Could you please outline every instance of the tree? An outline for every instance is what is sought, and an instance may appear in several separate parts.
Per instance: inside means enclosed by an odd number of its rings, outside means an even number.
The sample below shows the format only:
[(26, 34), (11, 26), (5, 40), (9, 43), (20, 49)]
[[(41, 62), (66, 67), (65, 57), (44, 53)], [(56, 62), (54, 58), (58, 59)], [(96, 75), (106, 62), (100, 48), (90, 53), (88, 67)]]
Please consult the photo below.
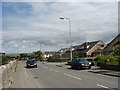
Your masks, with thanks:
[(34, 57), (39, 60), (43, 59), (42, 58), (42, 54), (43, 55), (41, 51), (35, 51), (37, 52), (32, 52), (34, 53)]
[(20, 58), (25, 58), (23, 59), (30, 58), (30, 55), (26, 53), (22, 54), (20, 54)]
[(11, 57), (2, 55), (1, 58), (2, 56), (2, 63), (3, 65), (8, 63), (10, 59), (10, 58)]
[(113, 50), (111, 54), (112, 55), (117, 58), (116, 61), (118, 61), (120, 65), (120, 44), (119, 44), (115, 46), (114, 46)]
[(112, 55), (116, 56), (120, 56), (120, 45), (115, 45), (117, 46), (114, 46), (112, 53)]

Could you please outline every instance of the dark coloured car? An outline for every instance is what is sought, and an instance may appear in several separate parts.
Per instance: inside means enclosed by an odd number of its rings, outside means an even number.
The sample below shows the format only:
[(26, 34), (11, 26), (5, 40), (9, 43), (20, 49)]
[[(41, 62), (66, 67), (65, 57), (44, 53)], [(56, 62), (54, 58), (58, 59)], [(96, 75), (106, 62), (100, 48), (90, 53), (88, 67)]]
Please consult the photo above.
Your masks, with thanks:
[(37, 64), (36, 60), (28, 60), (26, 63), (26, 67), (29, 68), (29, 67), (33, 67), (37, 68)]
[(71, 67), (74, 69), (80, 69), (89, 68), (90, 70), (91, 66), (91, 62), (90, 62), (83, 58), (77, 58), (73, 59), (70, 63)]
[(67, 63), (67, 65), (70, 65), (71, 61), (70, 59)]

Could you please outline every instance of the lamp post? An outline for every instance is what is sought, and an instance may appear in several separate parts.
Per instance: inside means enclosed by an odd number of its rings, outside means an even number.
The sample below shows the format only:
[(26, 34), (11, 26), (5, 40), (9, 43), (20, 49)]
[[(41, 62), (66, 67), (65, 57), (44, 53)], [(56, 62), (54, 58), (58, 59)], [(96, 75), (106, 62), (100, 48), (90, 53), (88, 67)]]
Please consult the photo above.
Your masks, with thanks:
[(70, 60), (72, 60), (72, 47), (71, 34), (71, 23), (70, 18), (59, 17), (61, 18), (59, 19), (67, 19), (69, 22), (69, 28), (70, 34), (69, 32), (70, 38)]
[(20, 55), (20, 51), (18, 50), (20, 50), (18, 44), (18, 43), (14, 45), (17, 49), (18, 51), (19, 56), (18, 55), (17, 60), (17, 62), (19, 58), (18, 58)]
[(17, 51), (19, 55), (19, 49), (18, 44), (13, 45), (16, 47), (18, 51)]

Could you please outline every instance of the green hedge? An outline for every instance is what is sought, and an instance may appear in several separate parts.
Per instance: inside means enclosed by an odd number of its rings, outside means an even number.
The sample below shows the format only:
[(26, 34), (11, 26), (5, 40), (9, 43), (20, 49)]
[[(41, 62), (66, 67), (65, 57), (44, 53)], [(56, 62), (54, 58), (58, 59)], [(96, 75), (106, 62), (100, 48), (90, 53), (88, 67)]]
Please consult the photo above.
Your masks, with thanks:
[(95, 62), (99, 63), (112, 64), (119, 64), (119, 60), (120, 56), (107, 55), (109, 56), (101, 55), (103, 56), (98, 56), (96, 57)]
[(9, 56), (5, 56), (3, 55), (1, 56), (0, 57), (0, 61), (2, 65), (7, 64), (9, 61), (10, 57)]

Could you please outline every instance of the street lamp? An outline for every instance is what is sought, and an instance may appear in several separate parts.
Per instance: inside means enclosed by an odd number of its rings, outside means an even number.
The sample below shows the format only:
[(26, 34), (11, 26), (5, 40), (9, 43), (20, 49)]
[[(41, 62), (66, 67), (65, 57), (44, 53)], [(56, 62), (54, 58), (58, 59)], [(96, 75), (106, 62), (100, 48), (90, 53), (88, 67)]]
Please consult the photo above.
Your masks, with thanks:
[(71, 23), (70, 18), (65, 18), (60, 16), (60, 19), (67, 19), (69, 22), (69, 26), (70, 34), (69, 32), (70, 38), (70, 59), (72, 62), (72, 47), (71, 34)]
[(19, 53), (19, 49), (18, 44), (14, 44), (14, 45), (17, 49), (18, 51), (18, 55)]

